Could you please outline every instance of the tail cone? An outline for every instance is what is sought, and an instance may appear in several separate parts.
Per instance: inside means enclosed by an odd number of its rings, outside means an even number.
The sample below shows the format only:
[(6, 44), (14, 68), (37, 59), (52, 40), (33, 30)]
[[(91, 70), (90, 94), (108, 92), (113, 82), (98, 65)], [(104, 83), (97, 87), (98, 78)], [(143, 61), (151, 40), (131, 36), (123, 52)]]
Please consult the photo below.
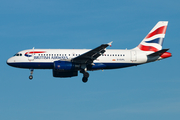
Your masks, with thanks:
[(172, 54), (168, 52), (163, 53), (160, 57), (163, 58), (167, 58), (172, 56)]

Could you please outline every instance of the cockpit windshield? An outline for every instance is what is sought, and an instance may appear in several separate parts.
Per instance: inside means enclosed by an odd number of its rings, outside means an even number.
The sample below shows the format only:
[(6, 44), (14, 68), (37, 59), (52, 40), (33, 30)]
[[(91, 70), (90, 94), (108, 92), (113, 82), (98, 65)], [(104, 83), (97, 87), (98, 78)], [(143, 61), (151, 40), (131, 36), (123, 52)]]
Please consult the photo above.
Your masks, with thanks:
[(13, 56), (22, 56), (22, 54), (21, 53), (17, 53)]

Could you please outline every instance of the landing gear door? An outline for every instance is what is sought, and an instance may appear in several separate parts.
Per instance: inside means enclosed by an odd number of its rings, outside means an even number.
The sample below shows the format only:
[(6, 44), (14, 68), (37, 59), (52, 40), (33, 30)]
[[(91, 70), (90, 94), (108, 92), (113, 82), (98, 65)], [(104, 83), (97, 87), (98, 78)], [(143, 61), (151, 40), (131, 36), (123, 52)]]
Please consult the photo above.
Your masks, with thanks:
[(137, 61), (137, 55), (136, 51), (131, 51), (131, 61), (133, 62)]

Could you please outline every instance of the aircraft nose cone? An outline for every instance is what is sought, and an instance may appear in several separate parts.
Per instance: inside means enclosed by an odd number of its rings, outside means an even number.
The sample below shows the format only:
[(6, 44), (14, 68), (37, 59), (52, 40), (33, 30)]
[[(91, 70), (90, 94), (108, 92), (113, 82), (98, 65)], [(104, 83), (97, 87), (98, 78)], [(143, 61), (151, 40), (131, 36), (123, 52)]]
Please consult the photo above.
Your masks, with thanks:
[(12, 58), (9, 58), (6, 62), (9, 66), (13, 66), (11, 65), (12, 61)]
[(10, 65), (9, 58), (6, 62), (9, 66)]
[(10, 65), (9, 64), (8, 61), (7, 59), (6, 64)]

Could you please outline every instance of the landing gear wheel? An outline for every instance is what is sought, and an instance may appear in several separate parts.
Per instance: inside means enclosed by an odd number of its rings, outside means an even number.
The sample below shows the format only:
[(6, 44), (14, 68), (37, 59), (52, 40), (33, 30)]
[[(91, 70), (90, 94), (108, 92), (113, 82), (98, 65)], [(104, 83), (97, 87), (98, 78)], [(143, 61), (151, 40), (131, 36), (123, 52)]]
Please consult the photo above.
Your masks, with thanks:
[(80, 73), (84, 74), (83, 75), (82, 81), (85, 83), (88, 81), (89, 73), (87, 71), (87, 67), (86, 69), (87, 65), (86, 64), (82, 64), (81, 68)]
[(87, 77), (83, 77), (82, 80), (85, 84), (88, 80), (88, 78)]
[(33, 69), (30, 69), (30, 74), (29, 79), (32, 80), (33, 78), (32, 74), (33, 76)]
[(88, 80), (89, 74), (88, 72), (85, 72), (84, 71), (82, 80), (85, 84)]
[(29, 79), (32, 80), (33, 78), (32, 74), (31, 76), (30, 74)]

